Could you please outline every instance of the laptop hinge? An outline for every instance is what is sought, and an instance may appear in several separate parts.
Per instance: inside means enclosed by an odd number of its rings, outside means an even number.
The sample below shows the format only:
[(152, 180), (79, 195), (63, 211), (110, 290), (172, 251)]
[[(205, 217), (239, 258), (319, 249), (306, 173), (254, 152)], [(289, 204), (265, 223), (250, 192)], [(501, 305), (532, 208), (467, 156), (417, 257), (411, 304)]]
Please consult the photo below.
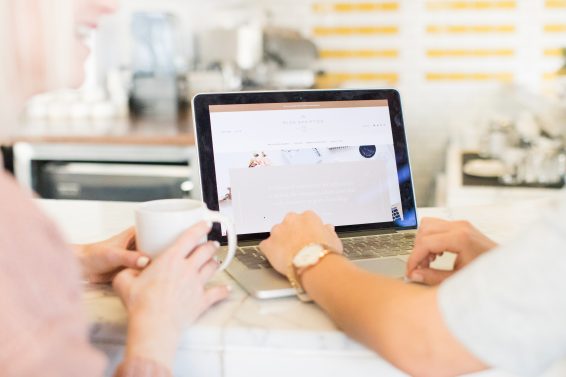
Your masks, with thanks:
[(239, 239), (238, 243), (238, 247), (256, 246), (263, 240), (252, 240), (240, 241)]

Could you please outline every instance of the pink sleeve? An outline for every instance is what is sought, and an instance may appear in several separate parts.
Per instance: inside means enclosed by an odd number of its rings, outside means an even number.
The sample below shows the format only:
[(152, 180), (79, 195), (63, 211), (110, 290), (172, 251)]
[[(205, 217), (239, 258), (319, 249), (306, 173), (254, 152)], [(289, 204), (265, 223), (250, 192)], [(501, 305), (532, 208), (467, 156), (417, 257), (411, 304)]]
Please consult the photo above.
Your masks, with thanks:
[(0, 173), (0, 372), (1, 376), (103, 376), (106, 363), (105, 357), (89, 343), (87, 322), (82, 309), (82, 304), (79, 267), (72, 254), (51, 222), (44, 217), (28, 194), (19, 189), (13, 180), (4, 173)]
[(154, 361), (142, 358), (130, 358), (123, 361), (116, 371), (114, 377), (171, 377), (172, 375), (169, 369)]

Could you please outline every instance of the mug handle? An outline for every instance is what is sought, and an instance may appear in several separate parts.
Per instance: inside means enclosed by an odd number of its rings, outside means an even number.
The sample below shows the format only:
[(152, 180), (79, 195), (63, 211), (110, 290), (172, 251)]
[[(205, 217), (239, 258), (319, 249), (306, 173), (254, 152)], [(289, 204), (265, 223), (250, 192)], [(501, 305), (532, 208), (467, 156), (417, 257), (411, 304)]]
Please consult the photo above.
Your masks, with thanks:
[(233, 222), (227, 217), (218, 212), (208, 210), (208, 219), (209, 221), (222, 224), (227, 229), (228, 247), (228, 251), (226, 256), (223, 262), (219, 267), (218, 271), (224, 270), (231, 262), (235, 255), (236, 250), (237, 246), (237, 239)]

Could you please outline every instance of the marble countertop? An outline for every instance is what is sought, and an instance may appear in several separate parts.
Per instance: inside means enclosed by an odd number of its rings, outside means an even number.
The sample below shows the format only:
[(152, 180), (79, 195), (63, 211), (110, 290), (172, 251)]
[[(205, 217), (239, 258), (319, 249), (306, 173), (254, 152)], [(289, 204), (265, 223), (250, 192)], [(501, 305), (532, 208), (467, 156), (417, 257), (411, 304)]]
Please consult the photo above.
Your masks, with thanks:
[[(349, 338), (314, 304), (304, 304), (293, 298), (260, 301), (251, 297), (244, 291), (225, 273), (219, 273), (212, 282), (233, 285), (233, 291), (229, 299), (217, 305), (199, 319), (184, 335), (175, 367), (175, 375), (208, 376), (259, 376), (267, 373), (271, 376), (307, 375), (312, 376), (339, 376), (353, 373), (357, 376), (375, 375), (398, 376), (405, 375), (371, 351)], [(81, 243), (103, 239), (133, 224), (133, 203), (39, 200), (40, 205), (59, 225), (69, 242)], [(497, 241), (504, 242), (529, 224), (546, 205), (544, 201), (532, 201), (510, 206), (442, 209), (438, 208), (420, 209), (420, 216), (432, 216), (450, 219), (466, 219), (475, 223), (479, 228)], [(89, 317), (92, 323), (91, 334), (92, 341), (106, 353), (110, 360), (109, 372), (120, 360), (125, 337), (127, 316), (121, 303), (108, 286), (87, 286), (84, 297)], [(510, 376), (502, 372), (487, 371), (476, 376)], [(452, 261), (444, 258), (437, 263), (448, 266)]]

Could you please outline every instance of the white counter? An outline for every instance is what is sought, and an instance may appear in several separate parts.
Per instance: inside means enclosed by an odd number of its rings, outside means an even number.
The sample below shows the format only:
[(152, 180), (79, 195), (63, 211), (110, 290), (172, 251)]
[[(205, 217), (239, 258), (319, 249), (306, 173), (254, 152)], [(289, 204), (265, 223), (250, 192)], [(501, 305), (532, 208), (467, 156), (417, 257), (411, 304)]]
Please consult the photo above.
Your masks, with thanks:
[(466, 186), (463, 184), (462, 161), (462, 154), (468, 152), (475, 152), (461, 149), (457, 144), (452, 144), (447, 148), (445, 157), (446, 172), (437, 178), (436, 187), (436, 203), (441, 205), (450, 207), (457, 206), (475, 206), (482, 205), (484, 206), (498, 204), (511, 204), (518, 201), (533, 200), (544, 198), (554, 197), (562, 195), (562, 190), (549, 188), (535, 188), (496, 186)]
[[(214, 279), (232, 285), (234, 289), (229, 299), (211, 309), (188, 330), (179, 349), (174, 373), (180, 376), (232, 377), (268, 376), (272, 377), (305, 376), (405, 376), (374, 353), (351, 339), (341, 332), (315, 304), (304, 304), (293, 298), (260, 301), (250, 297), (226, 273), (221, 273)], [(40, 204), (59, 225), (70, 242), (89, 242), (107, 237), (133, 224), (133, 203), (60, 201), (40, 200)], [(94, 344), (105, 352), (110, 360), (110, 370), (121, 360), (126, 328), (126, 314), (121, 303), (108, 287), (102, 288), (86, 287), (85, 300), (89, 316), (92, 322), (91, 337)], [(420, 215), (443, 217), (449, 219), (468, 219), (477, 224), (480, 229), (499, 242), (509, 239), (531, 221), (543, 205), (539, 201), (519, 204), (514, 206), (447, 209), (421, 209)], [(566, 364), (562, 363), (545, 376), (566, 376)], [(511, 376), (503, 372), (490, 371), (473, 375), (483, 377), (500, 376)], [(439, 264), (448, 264), (450, 260), (444, 259)]]

